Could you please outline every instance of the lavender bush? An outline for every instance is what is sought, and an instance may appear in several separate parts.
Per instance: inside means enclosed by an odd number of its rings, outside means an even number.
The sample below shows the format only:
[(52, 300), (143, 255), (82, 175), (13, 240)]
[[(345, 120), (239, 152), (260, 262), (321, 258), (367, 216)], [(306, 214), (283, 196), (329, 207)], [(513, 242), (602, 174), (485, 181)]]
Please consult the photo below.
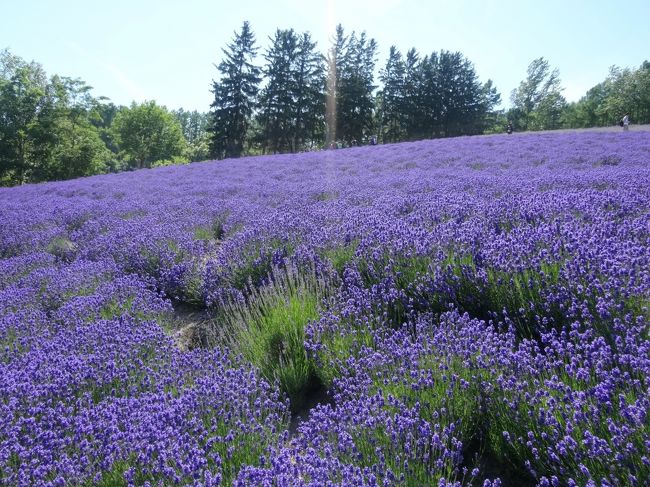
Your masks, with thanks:
[[(461, 138), (194, 164), (0, 190), (0, 483), (11, 485), (558, 485), (641, 486), (650, 482), (650, 382), (650, 133), (583, 132)], [(177, 336), (192, 327), (210, 338), (198, 348), (179, 346)], [(200, 323), (186, 317), (188, 307), (201, 313)]]

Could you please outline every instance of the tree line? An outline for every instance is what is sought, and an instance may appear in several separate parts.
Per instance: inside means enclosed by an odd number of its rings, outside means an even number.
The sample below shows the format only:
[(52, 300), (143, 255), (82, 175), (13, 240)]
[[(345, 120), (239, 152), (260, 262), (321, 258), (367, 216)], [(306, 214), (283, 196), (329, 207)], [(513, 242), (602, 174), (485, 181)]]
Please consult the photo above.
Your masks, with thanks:
[(210, 145), (211, 156), (215, 158), (234, 157), (253, 152), (270, 153), (294, 152), (341, 143), (349, 146), (362, 143), (374, 134), (381, 143), (424, 138), (479, 134), (495, 124), (495, 108), (500, 102), (500, 96), (490, 80), (485, 83), (480, 82), (471, 62), (458, 52), (441, 51), (422, 56), (413, 48), (404, 56), (392, 45), (386, 65), (380, 71), (379, 79), (381, 86), (375, 84), (375, 70), (378, 44), (364, 32), (346, 34), (342, 26), (338, 25), (331, 45), (325, 56), (319, 52), (309, 33), (300, 34), (291, 29), (277, 30), (263, 56), (265, 64), (259, 67), (256, 63), (257, 47), (254, 35), (248, 22), (244, 22), (241, 31), (235, 33), (233, 40), (223, 51), (224, 59), (217, 67), (221, 78), (213, 83), (214, 100), (211, 106)]
[(211, 85), (213, 101), (208, 112), (170, 110), (151, 101), (118, 107), (105, 97), (92, 96), (92, 88), (80, 79), (46, 74), (39, 62), (28, 62), (6, 50), (0, 51), (0, 186), (70, 178), (116, 171), (254, 154), (286, 153), (367, 143), (371, 139), (379, 143), (502, 132), (510, 122), (517, 131), (614, 125), (626, 112), (634, 123), (650, 123), (650, 62), (646, 61), (637, 69), (612, 67), (606, 79), (589, 90), (578, 102), (568, 103), (563, 96), (559, 72), (544, 58), (533, 59), (522, 82), (510, 95), (511, 109), (498, 109), (502, 98), (491, 80), (481, 82), (471, 61), (461, 53), (442, 50), (423, 54), (412, 48), (405, 53), (391, 45), (386, 63), (377, 67), (377, 43), (365, 33), (347, 32), (338, 24), (328, 50), (322, 54), (310, 33), (278, 28), (261, 53), (250, 24), (246, 21), (222, 50), (222, 60), (216, 65), (218, 77)]
[(210, 155), (214, 158), (237, 157), (243, 154), (280, 153), (360, 144), (372, 137), (383, 143), (441, 137), (503, 132), (509, 124), (519, 131), (602, 126), (616, 124), (626, 112), (635, 123), (650, 123), (650, 64), (647, 60), (637, 69), (612, 67), (607, 79), (593, 88), (578, 102), (568, 103), (563, 96), (559, 72), (543, 57), (532, 61), (527, 70), (526, 77), (510, 95), (511, 109), (498, 109), (502, 98), (491, 80), (481, 83), (471, 61), (461, 53), (442, 50), (423, 55), (412, 47), (404, 56), (396, 46), (391, 46), (386, 64), (379, 70), (379, 84), (375, 83), (377, 43), (364, 32), (347, 34), (339, 24), (326, 55), (319, 53), (309, 34), (278, 29), (262, 56), (264, 63), (258, 64), (258, 46), (249, 23), (245, 22), (223, 51), (224, 59), (217, 67), (220, 77), (212, 86), (214, 97), (210, 113)]
[(170, 111), (152, 101), (133, 103), (128, 107), (115, 105), (103, 97), (96, 97), (91, 94), (92, 88), (81, 80), (57, 75), (48, 77), (39, 63), (26, 61), (6, 50), (0, 51), (0, 186), (73, 178), (123, 170), (202, 160), (208, 159), (207, 113), (180, 110)]

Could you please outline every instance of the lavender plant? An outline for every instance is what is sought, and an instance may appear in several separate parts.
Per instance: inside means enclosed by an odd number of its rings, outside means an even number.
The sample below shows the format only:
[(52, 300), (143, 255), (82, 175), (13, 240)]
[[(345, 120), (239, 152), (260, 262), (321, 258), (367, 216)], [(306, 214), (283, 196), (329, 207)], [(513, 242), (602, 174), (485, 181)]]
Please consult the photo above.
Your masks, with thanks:
[[(641, 486), (650, 482), (649, 384), (650, 256), (650, 133), (581, 132), (461, 138), (191, 164), (0, 190), (0, 485), (606, 485)], [(182, 306), (199, 307), (218, 331), (207, 348), (188, 350), (174, 342), (172, 324), (182, 321)], [(302, 396), (312, 381), (325, 385), (327, 401), (308, 410), (297, 410), (313, 402)]]

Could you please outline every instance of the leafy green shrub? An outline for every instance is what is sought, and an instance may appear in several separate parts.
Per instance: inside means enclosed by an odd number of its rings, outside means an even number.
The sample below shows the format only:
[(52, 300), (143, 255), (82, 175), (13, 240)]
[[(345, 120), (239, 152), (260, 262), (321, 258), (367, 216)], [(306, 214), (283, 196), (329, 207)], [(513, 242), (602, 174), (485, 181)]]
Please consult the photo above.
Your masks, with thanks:
[(182, 156), (174, 156), (170, 159), (166, 159), (154, 161), (151, 165), (151, 168), (162, 167), (176, 165), (182, 165), (189, 164), (189, 160)]

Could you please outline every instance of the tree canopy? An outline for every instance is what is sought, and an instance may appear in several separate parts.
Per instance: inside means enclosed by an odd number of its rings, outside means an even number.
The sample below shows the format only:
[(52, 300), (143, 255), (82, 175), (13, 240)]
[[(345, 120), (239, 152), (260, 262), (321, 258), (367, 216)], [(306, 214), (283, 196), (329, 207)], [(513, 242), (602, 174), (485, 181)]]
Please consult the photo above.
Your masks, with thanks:
[(213, 98), (209, 112), (179, 109), (170, 111), (152, 101), (120, 106), (93, 94), (93, 88), (80, 79), (55, 74), (48, 77), (40, 63), (25, 60), (6, 49), (0, 51), (0, 186), (72, 178), (112, 171), (264, 153), (287, 153), (326, 147), (357, 145), (377, 137), (380, 143), (505, 131), (508, 121), (517, 131), (614, 125), (627, 113), (632, 123), (650, 123), (650, 61), (645, 61), (637, 68), (612, 66), (605, 79), (588, 90), (578, 102), (566, 103), (559, 72), (543, 57), (532, 60), (520, 85), (510, 93), (511, 109), (498, 109), (502, 98), (492, 80), (481, 81), (472, 62), (461, 53), (443, 50), (425, 54), (412, 47), (403, 55), (397, 46), (391, 46), (386, 60), (376, 69), (378, 44), (364, 32), (347, 32), (339, 23), (324, 56), (308, 32), (299, 33), (293, 29), (277, 29), (258, 60), (259, 49), (250, 23), (245, 21), (222, 51), (222, 59), (215, 64), (219, 77), (211, 82)]
[(58, 179), (65, 179), (104, 172), (113, 154), (106, 148), (93, 121), (97, 115), (98, 100), (90, 94), (92, 88), (80, 80), (54, 75), (49, 80), (41, 65), (35, 62), (28, 62), (4, 49), (0, 54), (0, 184), (7, 185)]
[(520, 83), (519, 87), (512, 92), (511, 99), (514, 108), (509, 113), (519, 130), (544, 130), (560, 128), (562, 112), (567, 102), (561, 94), (562, 89), (558, 69), (551, 70), (549, 62), (542, 57), (532, 61), (527, 70), (527, 78)]
[(128, 108), (121, 109), (116, 115), (112, 125), (112, 131), (124, 157), (131, 167), (138, 168), (151, 167), (156, 161), (172, 161), (176, 158), (182, 157), (186, 147), (180, 123), (165, 107), (158, 106), (153, 100), (140, 104), (134, 103)]

